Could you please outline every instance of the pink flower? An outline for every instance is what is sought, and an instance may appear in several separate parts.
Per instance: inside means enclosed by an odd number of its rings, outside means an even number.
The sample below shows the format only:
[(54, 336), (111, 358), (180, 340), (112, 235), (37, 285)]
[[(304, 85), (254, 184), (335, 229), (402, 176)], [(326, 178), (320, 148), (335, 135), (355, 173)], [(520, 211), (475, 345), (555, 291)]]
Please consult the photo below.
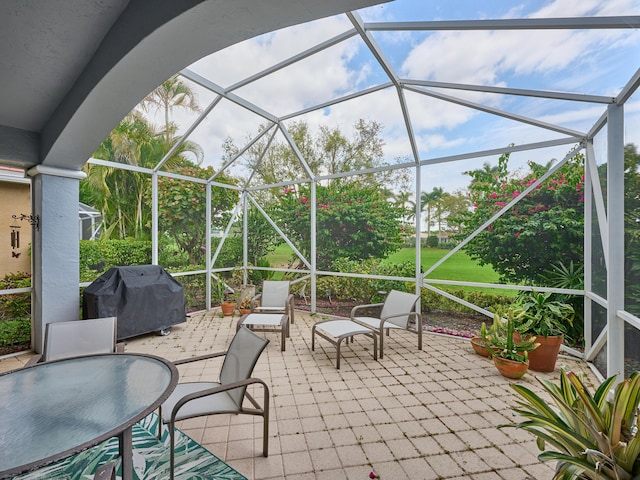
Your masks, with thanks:
[(493, 231), (493, 228), (490, 224), (487, 228), (487, 230), (491, 232)]
[(374, 479), (379, 478), (379, 477), (376, 473), (372, 471), (371, 473), (370, 471), (369, 478), (373, 480)]
[(512, 197), (513, 198), (517, 197), (519, 195), (519, 191), (517, 190), (513, 192)]
[(520, 233), (521, 232), (515, 232), (514, 235), (514, 237), (517, 237), (515, 238), (519, 237)]
[(497, 206), (503, 207), (507, 204), (505, 202), (497, 201), (499, 202), (495, 202), (496, 207)]
[(304, 204), (308, 203), (308, 198), (305, 196), (304, 196), (300, 198), (300, 202)]

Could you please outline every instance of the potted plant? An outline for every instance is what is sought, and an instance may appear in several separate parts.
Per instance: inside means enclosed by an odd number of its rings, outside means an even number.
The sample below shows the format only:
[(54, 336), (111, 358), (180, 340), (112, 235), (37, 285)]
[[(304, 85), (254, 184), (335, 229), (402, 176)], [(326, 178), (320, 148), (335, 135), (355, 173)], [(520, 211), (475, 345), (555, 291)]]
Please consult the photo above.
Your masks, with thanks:
[[(475, 336), (471, 337), (470, 340), (472, 347), (477, 354), (484, 357), (491, 357), (491, 354), (489, 350), (486, 346), (481, 331), (477, 331)], [(495, 321), (487, 331), (485, 324), (485, 336), (488, 336), (494, 333), (495, 325)]]
[(252, 297), (251, 297), (246, 296), (241, 298), (240, 302), (238, 304), (238, 308), (239, 312), (241, 315), (245, 315), (251, 313), (251, 301)]
[(214, 296), (213, 300), (220, 303), (221, 310), (224, 316), (231, 316), (235, 308), (235, 303), (231, 300), (227, 298), (227, 288), (222, 280), (218, 280), (215, 284)]
[(505, 377), (515, 379), (521, 378), (528, 371), (528, 353), (538, 347), (535, 336), (519, 340), (514, 339), (516, 316), (513, 309), (509, 309), (504, 312), (504, 320), (500, 311), (495, 313), (492, 327), (488, 329), (484, 321), (480, 331), (483, 341), (491, 356), (498, 371)]
[(573, 307), (569, 304), (554, 299), (551, 292), (538, 292), (532, 291), (520, 295), (514, 307), (519, 316), (517, 331), (525, 337), (534, 335), (541, 346), (529, 355), (529, 369), (540, 372), (552, 372), (555, 368), (557, 357), (565, 335), (572, 325), (575, 314)]
[(555, 478), (631, 480), (640, 477), (640, 437), (638, 429), (638, 410), (640, 402), (640, 372), (635, 372), (614, 387), (616, 376), (610, 377), (598, 387), (592, 396), (578, 374), (561, 370), (559, 386), (546, 379), (538, 379), (552, 400), (546, 401), (526, 387), (519, 385), (510, 385), (521, 396), (513, 410), (527, 419), (519, 423), (500, 426), (520, 428), (536, 435), (538, 448), (542, 451), (538, 458), (542, 461), (557, 461)]

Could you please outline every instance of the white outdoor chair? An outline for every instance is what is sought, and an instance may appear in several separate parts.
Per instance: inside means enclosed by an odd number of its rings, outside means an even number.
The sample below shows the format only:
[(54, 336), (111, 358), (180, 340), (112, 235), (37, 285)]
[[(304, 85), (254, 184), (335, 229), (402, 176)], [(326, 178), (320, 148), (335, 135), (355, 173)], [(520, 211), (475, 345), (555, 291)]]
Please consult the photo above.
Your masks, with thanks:
[[(352, 321), (369, 328), (379, 337), (380, 349), (380, 359), (383, 358), (384, 332), (385, 330), (388, 337), (391, 329), (398, 329), (411, 331), (418, 334), (418, 349), (422, 351), (422, 321), (421, 314), (415, 310), (420, 297), (421, 296), (394, 290), (391, 290), (388, 295), (384, 303), (372, 304), (356, 306), (352, 309), (350, 316)], [(367, 308), (377, 308), (382, 307), (379, 317), (364, 316), (358, 315), (358, 311)], [(409, 322), (413, 317), (415, 325), (415, 331), (409, 327)]]
[(262, 288), (262, 293), (255, 296), (251, 302), (251, 311), (257, 313), (280, 313), (288, 315), (290, 323), (294, 323), (294, 295), (290, 293), (290, 281), (270, 281), (264, 280)]
[(27, 366), (33, 364), (72, 357), (104, 353), (124, 352), (124, 343), (117, 343), (117, 317), (105, 317), (101, 318), (50, 323), (46, 325), (45, 332), (43, 354), (32, 356), (27, 363)]
[[(219, 375), (219, 382), (199, 382), (179, 383), (173, 392), (160, 408), (158, 438), (161, 439), (162, 424), (169, 424), (170, 438), (170, 479), (174, 479), (175, 461), (175, 422), (183, 419), (218, 414), (241, 414), (258, 415), (263, 417), (263, 456), (268, 457), (269, 392), (265, 382), (257, 378), (250, 377), (258, 359), (269, 341), (257, 335), (246, 328), (240, 328), (236, 333), (226, 352), (215, 353), (173, 362), (178, 365), (223, 356), (224, 360)], [(261, 384), (264, 392), (263, 407), (259, 405), (247, 391), (247, 385)], [(245, 397), (255, 408), (245, 408), (243, 405)]]

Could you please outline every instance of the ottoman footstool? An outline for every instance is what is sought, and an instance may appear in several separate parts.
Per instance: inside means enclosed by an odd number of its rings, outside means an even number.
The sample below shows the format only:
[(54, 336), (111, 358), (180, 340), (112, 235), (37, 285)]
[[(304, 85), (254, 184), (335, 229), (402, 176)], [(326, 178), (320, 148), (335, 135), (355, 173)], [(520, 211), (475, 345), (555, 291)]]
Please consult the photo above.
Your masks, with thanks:
[(342, 340), (351, 338), (356, 335), (364, 335), (373, 339), (373, 358), (377, 361), (377, 338), (371, 329), (362, 326), (349, 320), (325, 320), (314, 324), (312, 328), (312, 341), (311, 350), (315, 351), (315, 336), (317, 335), (325, 339), (336, 346), (337, 353), (336, 368), (340, 370), (340, 353)]

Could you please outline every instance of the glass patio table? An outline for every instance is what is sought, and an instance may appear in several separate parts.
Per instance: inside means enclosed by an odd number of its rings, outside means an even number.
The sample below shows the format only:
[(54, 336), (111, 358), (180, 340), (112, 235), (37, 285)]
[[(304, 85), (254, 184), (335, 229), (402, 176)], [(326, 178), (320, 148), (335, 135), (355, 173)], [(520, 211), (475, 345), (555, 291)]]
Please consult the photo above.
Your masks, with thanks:
[(131, 479), (133, 475), (132, 450), (132, 426), (159, 406), (173, 391), (178, 381), (177, 368), (167, 360), (149, 355), (121, 353), (78, 357), (39, 364), (0, 375), (0, 478), (10, 477), (68, 457), (116, 436), (119, 440), (119, 450), (122, 460), (122, 479)]

